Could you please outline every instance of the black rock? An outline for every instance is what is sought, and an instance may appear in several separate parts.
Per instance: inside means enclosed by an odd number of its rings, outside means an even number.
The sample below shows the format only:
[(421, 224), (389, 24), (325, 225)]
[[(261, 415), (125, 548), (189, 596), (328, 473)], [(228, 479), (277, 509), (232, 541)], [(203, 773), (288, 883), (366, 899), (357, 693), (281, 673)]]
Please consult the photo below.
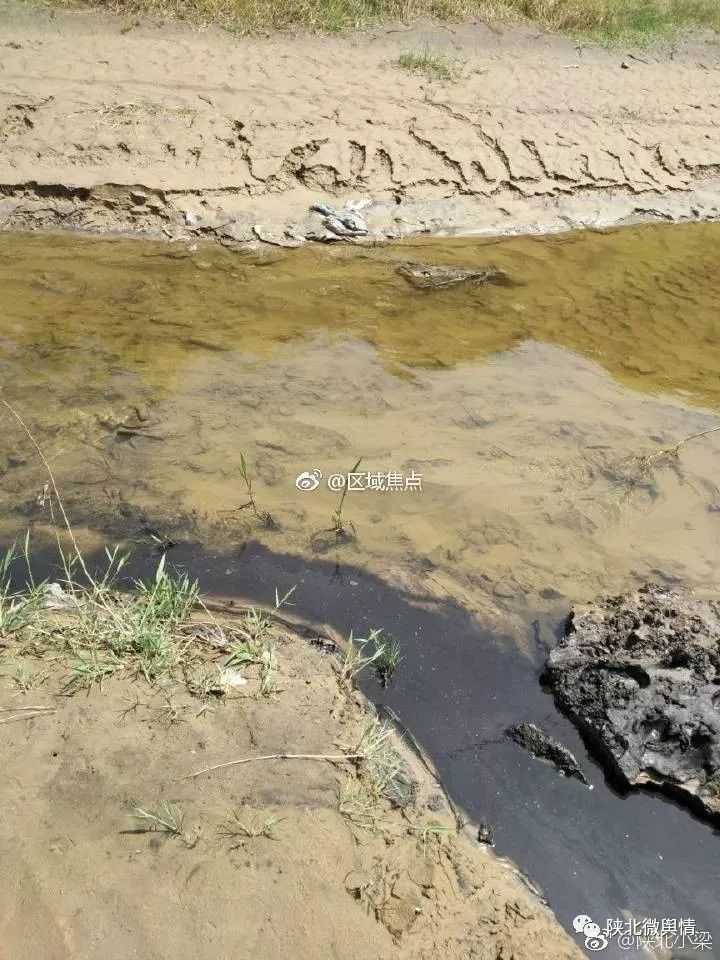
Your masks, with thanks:
[(486, 820), (481, 820), (478, 825), (477, 839), (479, 843), (494, 846), (494, 832), (492, 827)]
[(670, 793), (713, 817), (720, 814), (720, 601), (700, 600), (689, 594), (649, 585), (630, 595), (604, 598), (581, 612), (574, 611), (568, 620), (566, 636), (549, 655), (544, 678), (552, 690), (559, 707), (575, 722), (612, 777), (626, 787), (650, 785)]

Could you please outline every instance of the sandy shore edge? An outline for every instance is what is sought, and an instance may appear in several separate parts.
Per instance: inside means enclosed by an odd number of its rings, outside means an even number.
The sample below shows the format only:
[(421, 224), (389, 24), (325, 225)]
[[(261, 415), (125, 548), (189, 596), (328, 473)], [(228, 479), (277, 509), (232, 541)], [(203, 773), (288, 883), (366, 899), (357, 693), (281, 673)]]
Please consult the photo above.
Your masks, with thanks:
[[(477, 842), (477, 827), (458, 828), (459, 811), (449, 801), (428, 760), (386, 722), (378, 727), (374, 709), (345, 674), (332, 632), (278, 618), (262, 631), (262, 643), (273, 652), (272, 693), (262, 693), (262, 672), (245, 663), (222, 694), (216, 687), (233, 633), (258, 627), (255, 612), (221, 613), (195, 617), (198, 644), (181, 677), (162, 675), (150, 686), (130, 665), (91, 687), (68, 687), (73, 660), (66, 660), (58, 631), (50, 648), (28, 644), (24, 630), (4, 641), (0, 709), (3, 724), (0, 847), (9, 887), (15, 891), (0, 919), (0, 957), (42, 955), (50, 960), (91, 958), (102, 941), (105, 956), (177, 957), (184, 960), (226, 956), (272, 960), (285, 954), (305, 960), (334, 955), (351, 960), (427, 960), (434, 957), (533, 960), (576, 960), (583, 955), (518, 871)], [(369, 729), (386, 730), (391, 757), (401, 758), (400, 801), (375, 793), (376, 772), (343, 760), (363, 743)], [(71, 641), (75, 612), (39, 613), (34, 618), (54, 616)], [(44, 677), (30, 689), (16, 678)]]
[[(103, 15), (10, 6), (0, 9), (3, 56), (0, 70), (0, 229), (65, 231), (182, 240), (206, 237), (230, 246), (262, 241), (290, 246), (309, 241), (374, 242), (424, 234), (487, 234), (534, 233), (648, 221), (708, 220), (720, 217), (720, 47), (711, 37), (690, 38), (670, 49), (642, 52), (594, 48), (528, 29), (491, 27), (482, 23), (397, 25), (344, 37), (299, 34), (237, 39), (217, 29), (199, 31), (182, 24), (154, 23)], [(397, 67), (400, 52), (428, 47), (459, 65), (458, 82), (444, 82)], [(368, 233), (362, 237), (339, 237), (311, 207), (321, 202), (341, 211), (360, 199)]]

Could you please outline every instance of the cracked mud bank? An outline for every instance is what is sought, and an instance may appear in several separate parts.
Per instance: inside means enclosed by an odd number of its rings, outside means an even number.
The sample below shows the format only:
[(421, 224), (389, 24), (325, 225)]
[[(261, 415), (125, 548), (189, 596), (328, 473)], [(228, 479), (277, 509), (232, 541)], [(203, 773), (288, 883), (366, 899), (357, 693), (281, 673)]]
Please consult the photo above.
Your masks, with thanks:
[[(364, 212), (372, 238), (399, 237), (419, 232), (528, 232), (652, 219), (706, 219), (720, 216), (720, 46), (709, 36), (660, 52), (606, 51), (530, 31), (473, 24), (427, 24), (378, 30), (343, 38), (286, 35), (238, 39), (222, 32), (79, 13), (57, 13), (10, 6), (0, 9), (0, 227), (4, 229), (64, 229), (185, 238), (197, 235), (240, 244), (262, 237), (280, 241), (322, 236), (320, 217), (307, 211), (318, 200), (339, 206), (362, 195), (373, 199)], [(455, 83), (433, 81), (395, 66), (399, 53), (429, 46), (456, 60), (461, 76)]]

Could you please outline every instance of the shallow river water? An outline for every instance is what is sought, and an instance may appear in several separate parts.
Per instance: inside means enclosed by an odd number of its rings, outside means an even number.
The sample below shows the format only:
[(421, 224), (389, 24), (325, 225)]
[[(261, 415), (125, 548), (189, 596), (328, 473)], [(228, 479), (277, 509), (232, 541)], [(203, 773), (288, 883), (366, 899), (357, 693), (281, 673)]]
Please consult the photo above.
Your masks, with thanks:
[[(575, 915), (692, 918), (720, 944), (720, 841), (715, 831), (665, 799), (647, 794), (616, 795), (537, 681), (544, 656), (570, 606), (650, 580), (716, 594), (720, 564), (720, 432), (690, 441), (673, 457), (656, 456), (682, 439), (720, 425), (720, 225), (689, 224), (490, 241), (434, 241), (378, 248), (341, 247), (242, 254), (212, 248), (0, 234), (0, 393), (23, 417), (50, 461), (71, 518), (88, 552), (117, 541), (135, 543), (138, 568), (152, 564), (153, 537), (175, 541), (167, 560), (192, 572), (206, 591), (264, 601), (296, 584), (297, 611), (356, 635), (380, 625), (398, 637), (405, 657), (394, 684), (371, 695), (391, 705), (432, 755), (450, 791), (472, 815), (494, 823), (498, 852), (510, 855), (542, 889), (566, 927)], [(45, 470), (12, 417), (3, 412), (0, 439), (0, 536), (7, 542), (31, 527), (40, 546), (50, 531), (42, 498)], [(508, 723), (540, 721), (583, 759), (595, 788), (591, 791), (531, 759), (502, 735)], [(508, 271), (512, 285), (416, 290), (394, 268), (407, 258), (467, 266), (491, 263)], [(344, 538), (331, 530), (339, 494), (327, 486), (330, 475), (348, 473), (360, 458), (358, 490), (349, 490), (343, 505)], [(272, 514), (272, 527), (253, 517), (238, 467), (245, 456), (259, 511)], [(316, 489), (298, 490), (296, 477), (321, 472)], [(639, 957), (612, 944), (603, 957)]]

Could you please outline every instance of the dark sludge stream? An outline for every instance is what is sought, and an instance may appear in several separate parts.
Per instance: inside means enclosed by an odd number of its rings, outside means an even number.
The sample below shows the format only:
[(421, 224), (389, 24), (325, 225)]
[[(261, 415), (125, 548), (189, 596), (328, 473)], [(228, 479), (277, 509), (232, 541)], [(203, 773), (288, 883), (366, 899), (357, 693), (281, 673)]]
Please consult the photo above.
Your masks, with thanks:
[[(714, 951), (675, 953), (674, 957), (716, 956), (720, 939), (720, 866), (718, 830), (660, 794), (616, 792), (539, 682), (544, 656), (572, 605), (654, 581), (716, 595), (720, 560), (720, 433), (686, 445), (672, 464), (647, 458), (680, 439), (720, 425), (719, 225), (694, 224), (496, 241), (446, 241), (364, 250), (346, 248), (253, 254), (152, 244), (13, 236), (0, 236), (0, 394), (20, 412), (49, 459), (87, 563), (101, 568), (106, 544), (122, 543), (134, 549), (128, 576), (150, 576), (159, 561), (153, 545), (172, 542), (166, 563), (197, 578), (205, 594), (265, 604), (295, 586), (293, 614), (358, 636), (380, 626), (400, 640), (404, 660), (387, 689), (365, 677), (365, 689), (375, 703), (389, 705), (428, 752), (453, 798), (474, 819), (492, 824), (498, 854), (509, 856), (542, 892), (567, 930), (577, 914), (606, 918), (690, 918), (713, 935)], [(48, 478), (21, 431), (5, 417), (0, 435), (0, 540), (6, 544), (30, 531), (37, 574), (57, 574), (42, 491)], [(497, 265), (513, 278), (513, 286), (416, 291), (395, 271), (401, 259), (467, 266)], [(333, 473), (346, 473), (361, 456), (364, 470), (422, 476), (422, 490), (349, 492), (342, 509), (351, 536), (341, 542), (328, 528), (339, 497), (325, 482)], [(573, 751), (588, 772), (593, 790), (527, 755), (504, 735), (509, 724), (522, 721), (536, 721)], [(272, 529), (241, 508), (248, 495), (238, 470), (241, 452), (249, 465), (258, 506), (275, 520)], [(616, 960), (644, 956), (613, 941), (600, 955)], [(296, 478), (317, 469), (323, 477), (315, 490), (298, 490)]]

